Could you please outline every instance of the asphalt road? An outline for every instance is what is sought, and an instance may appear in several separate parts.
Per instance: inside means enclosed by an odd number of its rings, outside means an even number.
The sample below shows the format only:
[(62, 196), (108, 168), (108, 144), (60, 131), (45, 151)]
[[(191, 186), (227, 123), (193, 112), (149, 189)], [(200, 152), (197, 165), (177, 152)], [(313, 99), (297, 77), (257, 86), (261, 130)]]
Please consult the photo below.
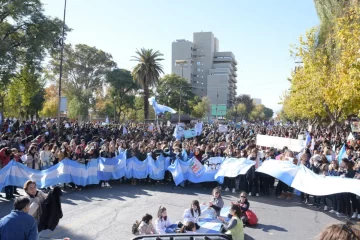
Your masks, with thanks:
[[(149, 186), (142, 185), (132, 186), (128, 184), (113, 183), (111, 188), (101, 188), (97, 186), (79, 191), (73, 191), (65, 192), (62, 198), (62, 206), (64, 215), (55, 231), (45, 231), (40, 233), (40, 240), (51, 239), (61, 239), (68, 236), (73, 240), (123, 240), (132, 239), (131, 227), (135, 220), (139, 220), (146, 213), (151, 213), (155, 218), (157, 210), (160, 205), (166, 206), (170, 218), (174, 221), (180, 221), (184, 210), (190, 206), (192, 200), (199, 200), (199, 202), (209, 202), (211, 195), (211, 189), (204, 189), (198, 186), (179, 188), (165, 185)], [(257, 215), (260, 223), (254, 228), (245, 227), (246, 239), (302, 239), (314, 239), (327, 225), (340, 222), (335, 216), (320, 210), (316, 210), (312, 207), (297, 203), (297, 198), (291, 201), (283, 200), (268, 196), (249, 197), (251, 208)], [(11, 211), (13, 202), (0, 198), (0, 218)], [(227, 192), (223, 192), (223, 196), (226, 206), (238, 198), (239, 193), (234, 194)]]

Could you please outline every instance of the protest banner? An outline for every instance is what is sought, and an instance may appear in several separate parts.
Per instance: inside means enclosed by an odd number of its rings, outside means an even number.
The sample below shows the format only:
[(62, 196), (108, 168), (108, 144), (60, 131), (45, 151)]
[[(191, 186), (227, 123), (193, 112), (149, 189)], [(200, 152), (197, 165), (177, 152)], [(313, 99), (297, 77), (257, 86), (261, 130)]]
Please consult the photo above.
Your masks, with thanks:
[(196, 131), (195, 129), (191, 129), (183, 131), (184, 137), (187, 138), (192, 138), (197, 136)]
[(197, 176), (199, 176), (205, 172), (205, 168), (204, 167), (196, 158), (192, 158), (190, 161), (190, 167), (193, 173)]
[(360, 132), (360, 122), (351, 122), (351, 128), (352, 132)]
[(219, 126), (218, 130), (220, 133), (224, 133), (228, 131), (228, 126), (227, 125), (219, 124)]
[(257, 134), (256, 141), (256, 145), (261, 146), (267, 147), (271, 147), (279, 149), (286, 147), (292, 151), (299, 152), (303, 149), (305, 142), (304, 143), (305, 140), (294, 139), (278, 137), (273, 136), (263, 135)]

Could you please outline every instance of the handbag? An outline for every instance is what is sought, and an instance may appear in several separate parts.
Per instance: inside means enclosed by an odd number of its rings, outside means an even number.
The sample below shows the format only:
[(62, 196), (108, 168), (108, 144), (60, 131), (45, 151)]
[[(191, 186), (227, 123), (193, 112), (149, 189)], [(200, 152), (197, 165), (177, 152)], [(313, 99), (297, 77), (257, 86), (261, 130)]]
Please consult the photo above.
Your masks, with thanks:
[(256, 225), (258, 223), (258, 219), (256, 215), (253, 211), (249, 210), (248, 209), (245, 213), (247, 218), (248, 218), (248, 224), (251, 225)]

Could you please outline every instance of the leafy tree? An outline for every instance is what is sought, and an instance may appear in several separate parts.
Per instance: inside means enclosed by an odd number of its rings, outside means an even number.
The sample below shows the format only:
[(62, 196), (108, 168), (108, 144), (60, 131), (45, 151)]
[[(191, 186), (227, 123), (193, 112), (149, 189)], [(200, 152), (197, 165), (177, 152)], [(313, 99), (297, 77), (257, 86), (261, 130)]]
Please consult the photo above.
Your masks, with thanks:
[(246, 110), (246, 105), (244, 103), (240, 103), (237, 105), (233, 105), (235, 106), (227, 111), (227, 116), (225, 116), (229, 119), (234, 119), (235, 123), (239, 118), (242, 120), (244, 120), (247, 115), (248, 117), (247, 108)]
[(331, 121), (331, 125), (336, 125), (339, 121), (344, 119), (348, 116), (357, 113), (360, 102), (360, 65), (358, 61), (360, 57), (360, 43), (358, 40), (360, 37), (360, 13), (359, 8), (348, 8), (344, 16), (337, 18), (334, 22), (333, 31), (322, 46), (317, 46), (317, 32), (315, 28), (308, 31), (305, 39), (300, 37), (300, 46), (295, 49), (294, 54), (304, 62), (303, 67), (292, 74), (292, 78), (291, 89), (284, 101), (284, 111), (290, 118), (309, 119), (317, 118), (322, 119), (327, 118)]
[(206, 117), (210, 110), (211, 104), (210, 106), (210, 101), (207, 97), (203, 97), (200, 102), (197, 103), (193, 108), (191, 115), (196, 118), (202, 118)]
[(128, 108), (133, 108), (134, 106), (135, 95), (134, 95), (136, 91), (139, 87), (134, 81), (130, 71), (123, 69), (115, 69), (107, 74), (106, 79), (106, 83), (110, 84), (109, 93), (107, 97), (113, 104), (115, 107), (112, 107), (112, 112), (111, 116), (115, 114), (115, 119), (119, 119), (119, 116), (123, 115), (123, 121), (125, 117), (125, 113)]
[(38, 112), (42, 109), (45, 98), (45, 91), (43, 87), (44, 85), (39, 73), (35, 70), (34, 66), (25, 65), (20, 71), (20, 72), (13, 77), (9, 86), (8, 93), (6, 100), (7, 104), (7, 113), (19, 117), (29, 117), (33, 118), (34, 115), (38, 115)]
[(133, 61), (137, 61), (138, 63), (134, 68), (132, 72), (134, 79), (141, 87), (144, 91), (143, 98), (144, 114), (144, 118), (147, 119), (149, 118), (149, 104), (148, 100), (150, 96), (149, 91), (149, 87), (154, 86), (157, 82), (159, 78), (161, 73), (164, 73), (162, 65), (159, 63), (164, 59), (160, 58), (164, 55), (159, 52), (152, 49), (146, 49), (142, 48), (140, 51), (136, 50), (137, 56), (133, 56)]
[[(69, 100), (69, 114), (73, 117), (81, 115), (86, 117), (90, 108), (95, 106), (97, 97), (101, 95), (106, 74), (116, 65), (111, 55), (99, 49), (82, 44), (78, 44), (73, 47), (70, 44), (65, 46), (64, 51), (63, 76), (64, 91)], [(50, 62), (50, 71), (57, 75), (59, 72), (60, 67), (59, 66), (60, 62), (56, 54), (52, 54), (52, 58)]]
[(273, 117), (274, 113), (275, 112), (271, 109), (264, 106), (264, 107), (263, 111), (265, 115), (265, 119), (271, 119)]
[(251, 121), (265, 120), (266, 118), (264, 111), (264, 105), (256, 105), (252, 111), (251, 112), (249, 116)]
[(241, 103), (245, 105), (246, 109), (245, 119), (248, 119), (249, 117), (249, 115), (253, 110), (255, 106), (254, 105), (253, 100), (249, 95), (243, 94), (238, 96), (237, 95), (235, 102), (237, 105)]
[[(179, 106), (182, 113), (190, 114), (191, 110), (190, 102), (195, 96), (192, 90), (192, 86), (186, 79), (179, 76), (175, 74), (166, 75), (160, 79), (156, 88), (157, 96), (157, 102), (165, 105), (177, 110), (178, 112)], [(181, 98), (181, 103), (180, 101)]]
[[(10, 0), (12, 1), (1, 0), (0, 3), (0, 85), (0, 112), (4, 107), (4, 99), (7, 87), (10, 83), (10, 79), (15, 75), (20, 64), (30, 64), (36, 68), (40, 68), (41, 63), (46, 55), (47, 50), (51, 50), (58, 41), (62, 31), (62, 21), (56, 18), (52, 18), (45, 16), (43, 8), (40, 0)], [(66, 27), (66, 31), (70, 30)]]
[(50, 85), (49, 87), (45, 88), (45, 101), (42, 109), (40, 112), (40, 116), (47, 117), (55, 117), (57, 116), (58, 106), (58, 89), (56, 85)]

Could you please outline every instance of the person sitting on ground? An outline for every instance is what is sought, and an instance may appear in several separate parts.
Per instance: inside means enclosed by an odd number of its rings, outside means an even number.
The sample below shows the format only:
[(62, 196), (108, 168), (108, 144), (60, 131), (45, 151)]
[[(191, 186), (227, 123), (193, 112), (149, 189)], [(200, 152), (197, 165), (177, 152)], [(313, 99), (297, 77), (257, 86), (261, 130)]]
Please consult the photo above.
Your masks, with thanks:
[(216, 216), (220, 216), (221, 209), (223, 208), (224, 204), (224, 202), (221, 196), (221, 193), (220, 188), (216, 187), (217, 188), (214, 188), (212, 192), (212, 196), (211, 200), (208, 205), (209, 207), (214, 209), (216, 214)]
[(165, 207), (161, 206), (160, 206), (158, 211), (157, 218), (155, 221), (155, 223), (156, 231), (160, 234), (170, 233), (174, 233), (176, 231), (177, 225), (178, 224), (172, 224), (168, 216), (167, 215), (167, 211)]
[(133, 226), (132, 230), (133, 234), (145, 235), (149, 235), (156, 234), (156, 231), (153, 225), (152, 224), (152, 219), (153, 219), (152, 215), (148, 214), (144, 215), (140, 224), (137, 220)]
[(41, 206), (42, 202), (49, 196), (40, 190), (37, 190), (36, 182), (29, 180), (24, 184), (24, 190), (26, 194), (26, 196), (28, 196), (30, 200), (30, 205), (29, 214), (33, 217), (34, 217), (37, 223), (38, 224), (40, 220), (42, 212)]
[(196, 227), (195, 223), (190, 221), (191, 222), (188, 222), (180, 228), (177, 232), (178, 233), (195, 233), (196, 231)]
[(199, 229), (200, 227), (198, 224), (198, 219), (201, 214), (201, 211), (199, 203), (197, 200), (193, 200), (190, 208), (185, 210), (183, 216), (184, 224), (185, 226), (187, 222), (194, 222), (196, 226), (196, 229)]
[(231, 218), (229, 222), (226, 222), (223, 217), (218, 217), (219, 220), (222, 221), (223, 225), (221, 229), (221, 232), (226, 234), (227, 235), (231, 236), (232, 240), (244, 240), (243, 222), (240, 219), (241, 215), (241, 211), (240, 206), (236, 204), (232, 204), (232, 205), (229, 211), (231, 215)]
[[(247, 198), (247, 193), (245, 192), (241, 192), (240, 195), (240, 199), (235, 203), (231, 203), (234, 204), (239, 205), (239, 206), (241, 210), (241, 214), (239, 218), (241, 219), (244, 224), (247, 224), (248, 220), (246, 213), (247, 210), (249, 210), (250, 204)], [(231, 214), (229, 214), (228, 217), (231, 218)]]
[(0, 239), (26, 240), (38, 240), (38, 233), (36, 221), (33, 217), (28, 214), (30, 207), (30, 198), (22, 196), (16, 198), (14, 204), (14, 209), (11, 213), (0, 219)]

